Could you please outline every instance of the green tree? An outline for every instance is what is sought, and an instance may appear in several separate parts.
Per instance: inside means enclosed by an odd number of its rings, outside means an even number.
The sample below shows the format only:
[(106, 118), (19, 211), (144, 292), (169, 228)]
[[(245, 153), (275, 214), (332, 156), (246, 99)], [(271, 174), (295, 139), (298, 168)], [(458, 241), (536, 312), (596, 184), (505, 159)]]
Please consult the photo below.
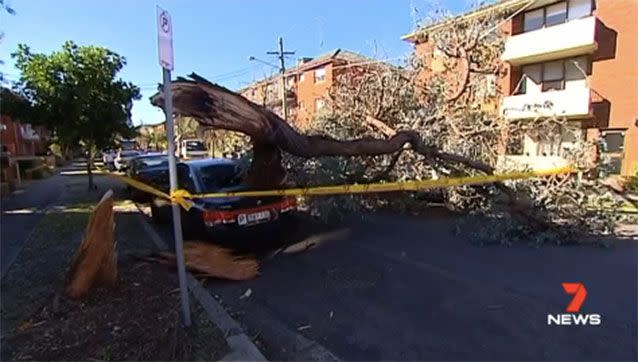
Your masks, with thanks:
[(21, 74), (15, 89), (31, 103), (31, 122), (44, 125), (53, 131), (60, 145), (65, 149), (76, 149), (80, 144), (87, 152), (87, 170), (89, 177), (89, 188), (93, 188), (91, 168), (95, 150), (112, 144), (115, 138), (135, 134), (126, 122), (130, 118), (129, 106), (133, 100), (140, 98), (139, 88), (116, 77), (126, 63), (125, 58), (103, 47), (91, 46), (79, 46), (68, 40), (60, 50), (49, 54), (33, 53), (28, 46), (21, 44), (12, 55)]

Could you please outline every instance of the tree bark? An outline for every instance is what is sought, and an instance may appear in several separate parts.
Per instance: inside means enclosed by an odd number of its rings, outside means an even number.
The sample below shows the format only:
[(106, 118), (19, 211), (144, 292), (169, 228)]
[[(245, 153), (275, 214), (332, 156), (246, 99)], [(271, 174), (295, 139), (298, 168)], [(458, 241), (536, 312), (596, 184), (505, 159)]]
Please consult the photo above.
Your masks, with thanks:
[(93, 146), (92, 142), (88, 142), (88, 150), (87, 155), (88, 153), (87, 164), (88, 186), (88, 190), (90, 191), (94, 189), (93, 174), (92, 175), (93, 157)]

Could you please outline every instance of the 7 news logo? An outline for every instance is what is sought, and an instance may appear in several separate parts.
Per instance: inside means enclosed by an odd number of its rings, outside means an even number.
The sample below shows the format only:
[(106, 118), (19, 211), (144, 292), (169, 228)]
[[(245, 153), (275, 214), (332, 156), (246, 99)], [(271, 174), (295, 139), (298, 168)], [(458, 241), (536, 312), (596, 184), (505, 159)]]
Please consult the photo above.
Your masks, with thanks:
[(566, 294), (573, 295), (573, 297), (566, 309), (567, 314), (547, 314), (547, 325), (601, 325), (602, 319), (600, 314), (580, 314), (579, 312), (587, 296), (587, 291), (582, 283), (562, 283), (562, 286)]

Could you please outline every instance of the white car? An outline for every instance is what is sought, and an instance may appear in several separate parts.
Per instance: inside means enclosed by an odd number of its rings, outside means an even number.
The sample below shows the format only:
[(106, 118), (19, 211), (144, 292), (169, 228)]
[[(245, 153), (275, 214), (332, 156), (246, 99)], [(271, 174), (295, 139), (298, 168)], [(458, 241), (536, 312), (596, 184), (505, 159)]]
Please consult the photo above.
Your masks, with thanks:
[(111, 149), (106, 149), (102, 150), (102, 161), (105, 167), (106, 167), (110, 170), (113, 170), (115, 166), (114, 165), (114, 161), (116, 157), (116, 151), (115, 151)]
[(208, 153), (207, 149), (203, 142), (197, 139), (185, 139), (181, 141), (180, 148), (179, 156), (185, 159), (196, 158), (200, 158), (207, 157)]
[(123, 150), (118, 152), (117, 156), (114, 160), (114, 166), (117, 171), (125, 171), (128, 167), (131, 160), (141, 154), (139, 151), (129, 150)]

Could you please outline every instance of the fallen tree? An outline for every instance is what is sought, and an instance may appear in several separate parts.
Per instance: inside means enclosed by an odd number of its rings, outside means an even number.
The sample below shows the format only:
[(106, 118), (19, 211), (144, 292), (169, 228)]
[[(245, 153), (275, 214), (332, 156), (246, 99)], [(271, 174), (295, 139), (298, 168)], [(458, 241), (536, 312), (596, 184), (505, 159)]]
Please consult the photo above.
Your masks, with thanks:
[[(347, 156), (374, 156), (392, 154), (402, 151), (406, 146), (423, 157), (423, 161), (435, 166), (456, 169), (460, 166), (492, 175), (496, 169), (489, 164), (456, 154), (441, 151), (438, 147), (428, 143), (415, 130), (399, 130), (387, 139), (367, 137), (351, 140), (339, 140), (329, 136), (301, 134), (273, 112), (253, 103), (242, 96), (192, 73), (190, 79), (179, 78), (172, 83), (174, 113), (179, 116), (193, 117), (204, 126), (243, 133), (249, 136), (252, 144), (253, 159), (245, 181), (255, 189), (265, 189), (279, 187), (285, 179), (286, 171), (282, 163), (282, 151), (303, 158)], [(522, 217), (537, 226), (550, 226), (543, 218), (528, 211), (526, 203), (519, 203), (514, 192), (500, 182), (495, 184), (506, 195), (512, 214)], [(151, 100), (154, 105), (163, 106), (163, 93), (157, 93)]]
[[(460, 164), (487, 173), (494, 173), (494, 168), (485, 163), (454, 154), (441, 151), (435, 146), (429, 144), (419, 136), (418, 132), (411, 130), (396, 131), (390, 138), (384, 139), (368, 137), (354, 140), (340, 140), (327, 136), (301, 134), (281, 118), (269, 110), (253, 103), (240, 95), (207, 80), (194, 73), (188, 78), (178, 78), (172, 85), (174, 114), (193, 117), (203, 125), (217, 129), (223, 129), (242, 133), (250, 136), (253, 149), (253, 160), (248, 179), (251, 185), (258, 188), (267, 188), (279, 186), (285, 175), (285, 171), (281, 164), (282, 157), (281, 151), (297, 156), (307, 158), (323, 156), (375, 156), (395, 153), (403, 149), (405, 145), (409, 145), (413, 151), (425, 157), (432, 163), (440, 162), (454, 164)], [(151, 99), (154, 105), (163, 107), (163, 96), (161, 92)]]
[[(306, 134), (302, 134), (271, 111), (195, 74), (172, 83), (174, 111), (176, 115), (193, 117), (204, 126), (242, 133), (250, 137), (253, 159), (245, 180), (255, 188), (271, 188), (280, 186), (290, 170), (298, 184), (314, 184), (318, 182), (371, 182), (494, 173), (501, 155), (511, 152), (521, 152), (522, 138), (531, 136), (551, 144), (581, 172), (578, 177), (557, 176), (541, 180), (499, 183), (490, 186), (449, 188), (444, 191), (447, 205), (456, 210), (513, 220), (511, 228), (501, 227), (505, 239), (512, 239), (508, 230), (524, 230), (525, 236), (551, 232), (559, 244), (579, 237), (577, 231), (607, 234), (613, 231), (615, 212), (600, 212), (596, 207), (609, 200), (596, 182), (583, 182), (580, 176), (594, 170), (597, 165), (591, 159), (592, 144), (581, 137), (569, 151), (563, 151), (560, 138), (571, 133), (576, 140), (582, 132), (561, 117), (539, 117), (533, 120), (510, 121), (495, 111), (502, 93), (497, 82), (506, 70), (499, 58), (504, 44), (499, 25), (510, 14), (495, 12), (474, 19), (450, 25), (428, 35), (438, 55), (439, 71), (432, 71), (430, 61), (415, 57), (405, 69), (382, 65), (336, 75), (328, 111), (318, 117)], [(326, 199), (332, 208), (344, 208), (339, 197)], [(150, 100), (157, 106), (164, 106), (160, 92)]]

